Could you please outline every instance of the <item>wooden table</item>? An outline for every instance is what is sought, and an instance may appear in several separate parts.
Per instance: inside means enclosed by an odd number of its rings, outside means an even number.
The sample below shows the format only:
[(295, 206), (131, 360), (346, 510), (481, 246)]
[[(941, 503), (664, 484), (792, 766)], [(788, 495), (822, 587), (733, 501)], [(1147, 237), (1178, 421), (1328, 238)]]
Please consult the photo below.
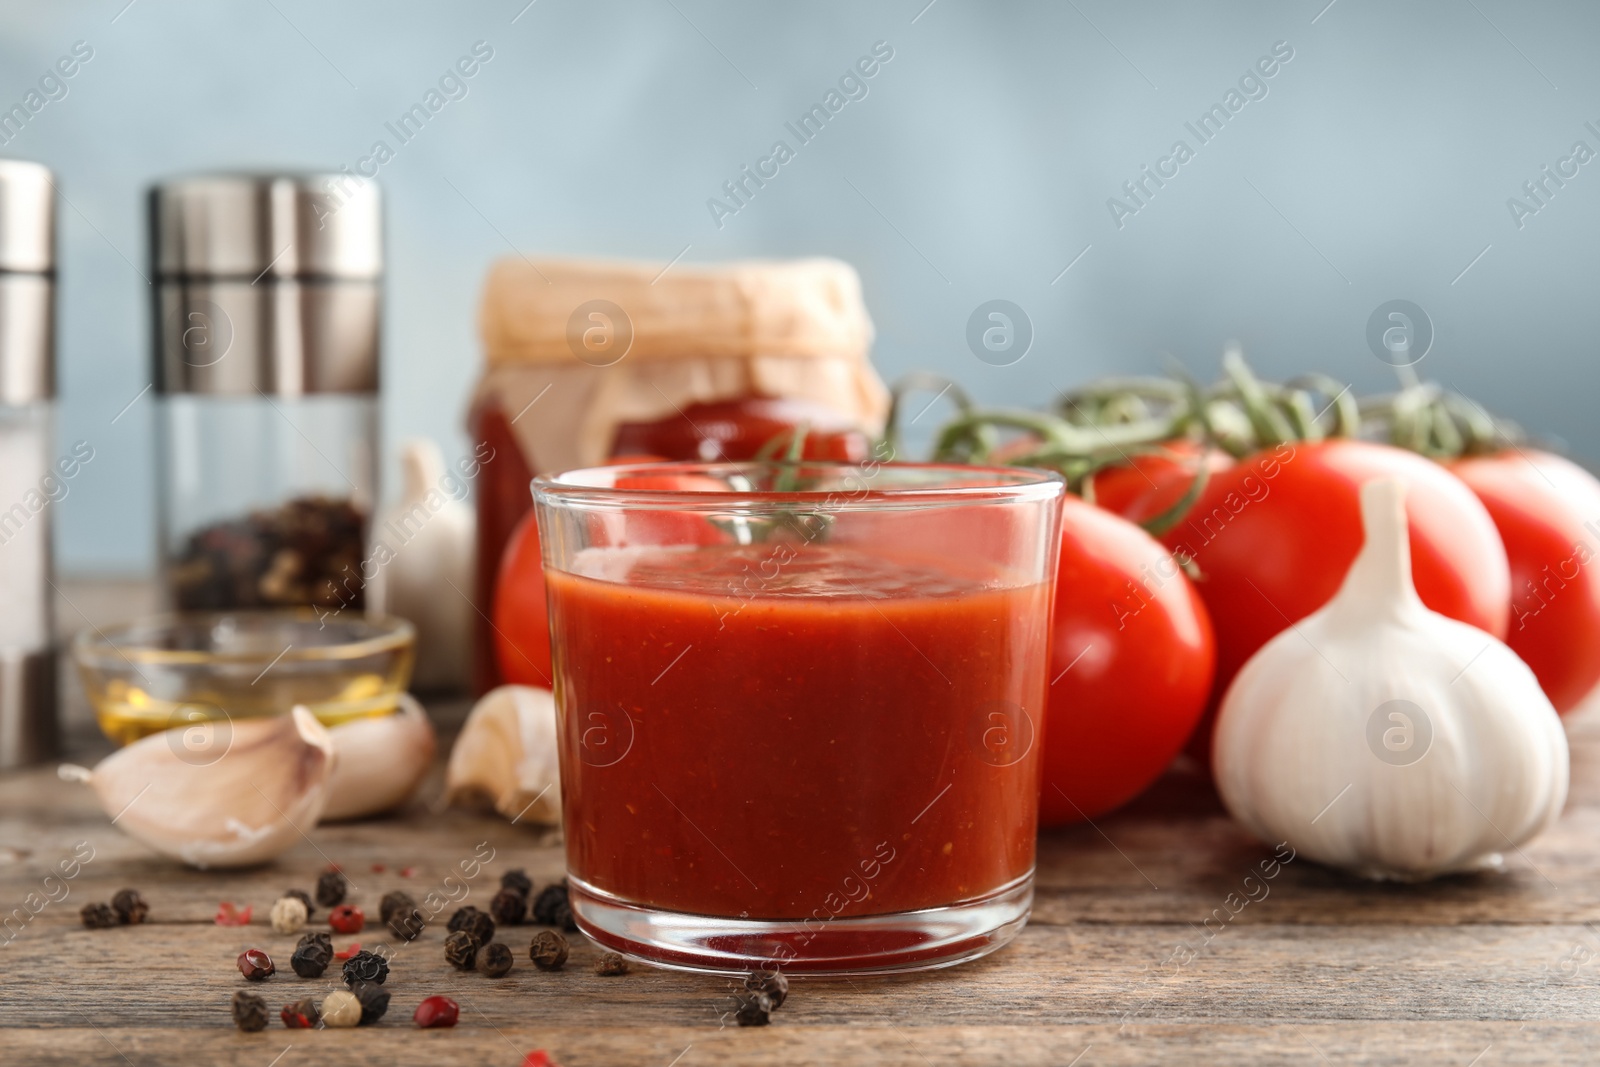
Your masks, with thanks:
[[(768, 1029), (726, 1027), (730, 981), (647, 969), (612, 979), (591, 974), (595, 948), (577, 944), (566, 973), (538, 973), (525, 958), (531, 927), (513, 932), (518, 968), (501, 981), (454, 971), (443, 959), (440, 925), (395, 957), (390, 1014), (380, 1025), (357, 1030), (236, 1032), (228, 1015), (238, 951), (258, 944), (276, 955), (282, 972), (258, 988), (274, 1008), (334, 984), (295, 978), (285, 964), (295, 938), (272, 934), (265, 914), (285, 887), (310, 887), (330, 857), (347, 868), (370, 915), (383, 892), (402, 887), (420, 899), (485, 841), (496, 853), (467, 898), (483, 906), (504, 869), (521, 866), (539, 883), (561, 876), (561, 851), (538, 832), (472, 813), (432, 810), (439, 775), (400, 818), (321, 827), (275, 864), (250, 872), (198, 873), (162, 861), (112, 827), (84, 787), (58, 781), (51, 767), (0, 776), (0, 917), (20, 905), (80, 840), (95, 850), (64, 901), (50, 904), (0, 949), (0, 1064), (409, 1064), (520, 1064), (526, 1051), (545, 1047), (562, 1065), (846, 1064), (1188, 1064), (1473, 1064), (1593, 1062), (1600, 1028), (1600, 782), (1600, 714), (1573, 722), (1573, 794), (1563, 820), (1499, 872), (1414, 887), (1358, 883), (1297, 859), (1268, 882), (1244, 882), (1273, 851), (1247, 838), (1198, 779), (1173, 772), (1130, 810), (1041, 838), (1034, 920), (1011, 946), (983, 960), (947, 971), (884, 979), (798, 981)], [(93, 932), (80, 926), (77, 908), (128, 885), (141, 889), (153, 908), (148, 925)], [(463, 1004), (456, 1030), (420, 1032), (409, 1021), (418, 1000), (439, 992)], [(217, 927), (212, 918), (221, 900), (253, 904), (256, 922), (247, 929)], [(105, 751), (90, 730), (75, 730), (80, 759)], [(461, 718), (461, 705), (436, 705), (447, 732)]]

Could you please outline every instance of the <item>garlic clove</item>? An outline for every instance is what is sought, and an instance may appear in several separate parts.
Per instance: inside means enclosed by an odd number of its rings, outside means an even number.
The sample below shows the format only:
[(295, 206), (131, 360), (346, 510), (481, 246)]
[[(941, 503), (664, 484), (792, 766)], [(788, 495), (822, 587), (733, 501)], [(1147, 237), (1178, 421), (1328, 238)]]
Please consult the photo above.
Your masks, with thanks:
[(1299, 855), (1373, 878), (1412, 880), (1499, 865), (1501, 851), (1518, 847), (1558, 818), (1568, 789), (1569, 757), (1561, 722), (1530, 670), (1507, 646), (1483, 631), (1435, 613), (1421, 603), (1412, 584), (1401, 482), (1381, 479), (1361, 487), (1366, 542), (1333, 600), (1268, 643), (1241, 670), (1224, 697), (1213, 746), (1217, 787), (1230, 813), (1268, 843), (1288, 842)]
[(141, 739), (106, 758), (84, 776), (74, 768), (62, 768), (62, 777), (83, 777), (94, 789), (105, 811), (122, 830), (158, 852), (198, 868), (232, 868), (265, 862), (292, 847), (317, 823), (326, 801), (335, 762), (334, 747), (328, 731), (302, 706), (285, 716), (231, 722), (223, 720), (176, 728)]
[(515, 821), (554, 826), (561, 825), (561, 801), (555, 702), (549, 689), (504, 685), (484, 695), (473, 708), (453, 748), (447, 770), (445, 801), (450, 805), (487, 801), (502, 815)]
[(406, 803), (429, 772), (437, 748), (435, 730), (421, 705), (410, 694), (401, 694), (397, 711), (389, 715), (351, 720), (328, 729), (337, 757), (322, 818), (324, 822), (361, 818), (390, 811)]

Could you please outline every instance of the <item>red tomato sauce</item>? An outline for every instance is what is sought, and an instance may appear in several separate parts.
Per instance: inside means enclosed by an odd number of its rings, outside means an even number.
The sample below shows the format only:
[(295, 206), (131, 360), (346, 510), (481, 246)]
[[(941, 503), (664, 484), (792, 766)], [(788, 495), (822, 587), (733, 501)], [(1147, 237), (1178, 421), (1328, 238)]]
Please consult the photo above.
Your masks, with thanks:
[(605, 893), (657, 909), (749, 919), (799, 919), (892, 913), (947, 905), (987, 894), (1028, 874), (1034, 865), (1039, 743), (1044, 701), (1050, 590), (993, 569), (955, 573), (950, 564), (838, 545), (755, 544), (673, 549), (585, 549), (571, 573), (548, 573), (560, 724), (568, 865), (572, 874)]

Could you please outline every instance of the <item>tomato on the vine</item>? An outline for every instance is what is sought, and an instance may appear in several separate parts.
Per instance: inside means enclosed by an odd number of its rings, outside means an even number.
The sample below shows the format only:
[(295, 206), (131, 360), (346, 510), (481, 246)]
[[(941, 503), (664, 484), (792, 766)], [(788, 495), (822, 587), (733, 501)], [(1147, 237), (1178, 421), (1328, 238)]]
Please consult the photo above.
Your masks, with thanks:
[(1556, 709), (1564, 714), (1578, 706), (1600, 681), (1600, 573), (1595, 569), (1600, 555), (1600, 481), (1573, 462), (1543, 451), (1522, 449), (1460, 459), (1450, 466), (1486, 506), (1502, 538), (1510, 564), (1511, 612), (1506, 643), (1529, 665)]
[(1051, 641), (1050, 689), (1043, 737), (1040, 818), (1042, 825), (1058, 825), (1097, 816), (1132, 799), (1162, 773), (1193, 731), (1210, 694), (1215, 659), (1212, 628), (1199, 595), (1165, 548), (1136, 525), (1073, 497), (1063, 500), (1060, 564)]
[(1510, 575), (1504, 548), (1488, 511), (1462, 480), (1432, 460), (1392, 446), (1350, 439), (1278, 444), (1212, 476), (1193, 508), (1160, 539), (1181, 558), (1191, 559), (1198, 570), (1197, 588), (1209, 611), (1217, 637), (1217, 669), (1208, 719), (1196, 732), (1190, 751), (1208, 761), (1211, 723), (1219, 699), (1244, 662), (1271, 638), (1326, 603), (1337, 590), (1363, 541), (1358, 488), (1373, 477), (1396, 477), (1405, 484), (1413, 578), (1421, 599), (1432, 609), (1501, 637), (1506, 634), (1510, 595)]
[(1178, 439), (1164, 443), (1159, 451), (1134, 454), (1127, 462), (1102, 468), (1086, 478), (1084, 496), (1099, 506), (1135, 523), (1144, 524), (1169, 511), (1181, 502), (1200, 469), (1213, 475), (1234, 465), (1234, 459), (1222, 450), (1191, 439)]

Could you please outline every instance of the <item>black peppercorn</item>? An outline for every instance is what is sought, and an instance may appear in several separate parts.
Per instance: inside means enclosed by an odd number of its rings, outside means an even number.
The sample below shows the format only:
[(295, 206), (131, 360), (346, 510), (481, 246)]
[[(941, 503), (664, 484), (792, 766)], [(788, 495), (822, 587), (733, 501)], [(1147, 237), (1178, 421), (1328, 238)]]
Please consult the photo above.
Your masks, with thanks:
[(766, 994), (770, 1000), (770, 1010), (776, 1010), (785, 1002), (789, 985), (787, 977), (777, 970), (771, 971), (756, 971), (747, 976), (744, 985), (749, 992)]
[(564, 883), (557, 883), (546, 887), (539, 893), (532, 906), (532, 914), (535, 922), (573, 932), (578, 929), (570, 907), (568, 888)]
[(387, 924), (396, 912), (415, 910), (416, 905), (414, 901), (406, 892), (396, 890), (386, 894), (380, 900), (380, 920)]
[(478, 961), (478, 969), (490, 978), (501, 978), (513, 969), (514, 954), (508, 946), (499, 942), (494, 942), (483, 948)]
[(361, 950), (343, 964), (343, 976), (345, 983), (353, 989), (355, 985), (362, 982), (380, 984), (385, 983), (389, 970), (387, 959), (381, 955), (367, 950)]
[(333, 950), (330, 936), (325, 933), (308, 933), (301, 938), (290, 960), (292, 969), (302, 978), (318, 978), (323, 974), (333, 957)]
[(268, 1021), (268, 1009), (265, 1001), (261, 996), (239, 989), (233, 996), (231, 1007), (233, 1020), (239, 1029), (246, 1032), (258, 1032), (266, 1028)]
[(288, 889), (283, 892), (282, 896), (292, 897), (301, 901), (305, 905), (308, 921), (314, 914), (316, 909), (311, 895), (302, 889)]
[(513, 869), (504, 873), (501, 878), (501, 888), (512, 890), (520, 894), (525, 898), (532, 894), (533, 884), (522, 869)]
[(526, 894), (511, 887), (501, 889), (492, 899), (489, 908), (491, 916), (495, 922), (505, 926), (519, 925), (525, 922), (528, 910), (528, 902)]
[(347, 880), (342, 872), (336, 869), (327, 871), (320, 876), (316, 886), (315, 899), (318, 904), (330, 908), (343, 902), (347, 891)]
[(113, 897), (110, 906), (122, 924), (136, 924), (144, 922), (150, 909), (138, 890), (126, 888), (117, 892)]
[(351, 986), (351, 991), (360, 1002), (361, 1010), (359, 1025), (368, 1025), (381, 1019), (388, 1009), (391, 994), (376, 984), (368, 982), (357, 982)]
[(491, 940), (495, 931), (495, 921), (487, 914), (469, 905), (458, 910), (450, 919), (447, 928), (451, 932), (464, 931), (472, 935), (479, 946), (486, 944)]
[(91, 929), (108, 928), (118, 925), (117, 915), (110, 905), (102, 902), (84, 905), (80, 912), (80, 916), (84, 926)]
[(568, 941), (560, 934), (554, 931), (546, 930), (535, 935), (530, 946), (530, 958), (540, 970), (553, 971), (561, 969), (567, 960), (569, 953)]
[(597, 959), (594, 969), (596, 974), (602, 976), (619, 976), (629, 973), (629, 965), (626, 959), (618, 953), (612, 952), (605, 952)]
[(388, 927), (395, 936), (406, 941), (412, 941), (419, 937), (427, 922), (418, 909), (412, 907), (399, 909), (391, 915), (387, 922)]
[(315, 1028), (321, 1019), (320, 1011), (315, 1000), (308, 997), (284, 1006), (280, 1012), (280, 1017), (286, 1027), (292, 1029), (306, 1029)]
[(742, 990), (735, 994), (736, 1002), (735, 1019), (740, 1027), (765, 1026), (770, 1023), (770, 1013), (776, 1006), (765, 992)]
[(448, 935), (444, 943), (445, 959), (458, 969), (471, 971), (474, 967), (478, 943), (468, 931), (456, 930)]

